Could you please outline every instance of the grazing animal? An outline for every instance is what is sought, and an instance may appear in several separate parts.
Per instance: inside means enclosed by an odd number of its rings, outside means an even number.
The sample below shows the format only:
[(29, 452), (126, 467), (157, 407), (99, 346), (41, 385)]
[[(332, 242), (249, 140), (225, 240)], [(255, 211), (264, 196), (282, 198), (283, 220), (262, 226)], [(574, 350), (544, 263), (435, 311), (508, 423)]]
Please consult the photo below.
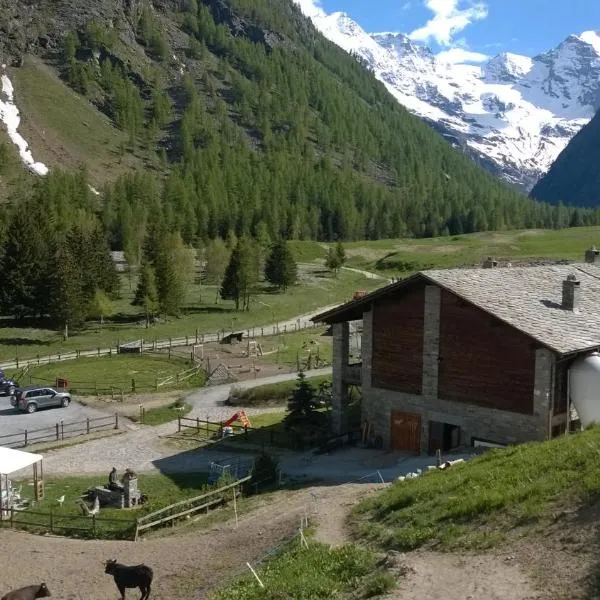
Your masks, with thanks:
[(34, 600), (38, 598), (48, 597), (52, 595), (44, 582), (40, 584), (27, 586), (10, 592), (3, 596), (1, 600)]
[(99, 496), (96, 495), (94, 501), (94, 507), (90, 510), (86, 503), (82, 499), (78, 500), (78, 505), (79, 503), (85, 516), (92, 517), (98, 515), (100, 511), (100, 507)]
[(61, 497), (57, 499), (57, 502), (60, 506), (62, 509), (63, 502), (64, 504), (65, 496), (66, 495), (62, 495)]
[(143, 564), (132, 566), (127, 566), (116, 562), (116, 560), (107, 560), (105, 564), (105, 573), (113, 575), (115, 583), (121, 594), (121, 599), (125, 600), (125, 592), (126, 588), (139, 588), (142, 595), (140, 600), (146, 600), (149, 598), (153, 576), (153, 570), (149, 567)]

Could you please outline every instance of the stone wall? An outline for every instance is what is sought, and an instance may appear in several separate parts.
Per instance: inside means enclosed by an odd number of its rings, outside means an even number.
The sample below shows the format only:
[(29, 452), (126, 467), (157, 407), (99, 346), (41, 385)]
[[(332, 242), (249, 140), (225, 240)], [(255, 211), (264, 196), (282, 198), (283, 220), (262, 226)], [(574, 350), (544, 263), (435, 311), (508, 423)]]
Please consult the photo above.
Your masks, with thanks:
[(348, 362), (349, 350), (349, 326), (348, 322), (342, 322), (333, 324), (333, 354), (332, 377), (332, 426), (333, 432), (337, 434), (345, 432), (347, 419), (346, 411), (347, 401), (347, 387), (344, 381), (344, 374), (345, 368)]
[(391, 428), (390, 417), (392, 409), (420, 415), (422, 427), (421, 434), (421, 451), (427, 453), (429, 444), (429, 420), (460, 426), (460, 445), (470, 445), (472, 437), (505, 444), (548, 439), (548, 420), (543, 416), (531, 416), (434, 398), (427, 398), (423, 396), (406, 394), (375, 388), (371, 388), (366, 394), (363, 389), (363, 400), (369, 408), (365, 411), (373, 425), (374, 434), (381, 437), (385, 448), (390, 447), (390, 434)]

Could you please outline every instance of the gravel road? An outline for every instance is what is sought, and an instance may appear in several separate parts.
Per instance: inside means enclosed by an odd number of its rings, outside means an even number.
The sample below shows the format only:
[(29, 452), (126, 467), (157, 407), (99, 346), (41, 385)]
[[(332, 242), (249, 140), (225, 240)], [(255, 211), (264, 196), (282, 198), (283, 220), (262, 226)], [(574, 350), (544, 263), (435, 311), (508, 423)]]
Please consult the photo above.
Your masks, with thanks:
[(111, 416), (112, 413), (81, 405), (74, 401), (66, 408), (52, 408), (42, 409), (32, 414), (19, 411), (11, 406), (9, 397), (0, 397), (0, 435), (12, 437), (2, 439), (0, 443), (11, 444), (20, 439), (20, 435), (26, 430), (30, 431), (38, 429), (54, 427), (62, 419), (65, 423), (70, 422), (83, 421), (87, 418), (93, 418)]
[[(130, 431), (115, 437), (103, 438), (89, 441), (82, 445), (76, 445), (44, 453), (44, 469), (47, 474), (94, 473), (108, 472), (113, 465), (120, 470), (128, 467), (140, 472), (176, 472), (206, 470), (212, 460), (218, 460), (228, 456), (222, 452), (206, 449), (201, 449), (184, 452), (167, 444), (161, 437), (176, 432), (177, 424), (172, 422), (156, 427), (147, 427), (128, 424)], [(217, 421), (230, 417), (236, 408), (222, 406), (233, 386), (246, 388), (295, 379), (295, 372), (276, 376), (200, 389), (190, 394), (185, 400), (194, 407), (189, 416)], [(265, 412), (282, 410), (277, 408), (266, 409), (250, 408), (246, 411), (249, 416)], [(331, 372), (330, 367), (309, 372), (313, 376), (324, 375)]]

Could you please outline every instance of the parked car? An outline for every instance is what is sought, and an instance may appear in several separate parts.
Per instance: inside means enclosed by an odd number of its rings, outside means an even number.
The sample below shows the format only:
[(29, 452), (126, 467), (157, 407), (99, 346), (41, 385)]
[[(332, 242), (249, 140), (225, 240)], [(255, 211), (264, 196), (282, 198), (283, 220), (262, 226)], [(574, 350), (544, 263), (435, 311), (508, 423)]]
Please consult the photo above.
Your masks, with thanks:
[(17, 388), (19, 387), (17, 383), (13, 380), (5, 377), (3, 373), (0, 370), (0, 394), (3, 394), (7, 396), (13, 396)]
[(52, 407), (68, 407), (71, 401), (71, 394), (63, 392), (57, 392), (54, 388), (35, 386), (29, 386), (22, 389), (17, 389), (11, 401), (11, 405), (17, 407), (20, 411), (25, 411), (31, 414), (41, 408)]

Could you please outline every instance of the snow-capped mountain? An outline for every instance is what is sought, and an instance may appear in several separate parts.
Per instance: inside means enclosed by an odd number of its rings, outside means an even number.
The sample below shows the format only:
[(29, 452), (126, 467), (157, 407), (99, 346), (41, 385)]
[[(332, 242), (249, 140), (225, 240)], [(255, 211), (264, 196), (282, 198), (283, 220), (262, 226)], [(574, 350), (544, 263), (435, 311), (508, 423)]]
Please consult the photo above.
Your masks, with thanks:
[(345, 13), (324, 14), (321, 10), (306, 12), (317, 28), (329, 39), (350, 53), (360, 56), (403, 106), (427, 121), (452, 142), (466, 151), (488, 169), (503, 176), (507, 181), (529, 190), (541, 175), (545, 173), (573, 136), (589, 121), (600, 106), (600, 30), (570, 36), (556, 48), (533, 58), (504, 52), (480, 65), (458, 64), (445, 60), (443, 54), (436, 56), (426, 47), (416, 44), (401, 33), (367, 33)]

